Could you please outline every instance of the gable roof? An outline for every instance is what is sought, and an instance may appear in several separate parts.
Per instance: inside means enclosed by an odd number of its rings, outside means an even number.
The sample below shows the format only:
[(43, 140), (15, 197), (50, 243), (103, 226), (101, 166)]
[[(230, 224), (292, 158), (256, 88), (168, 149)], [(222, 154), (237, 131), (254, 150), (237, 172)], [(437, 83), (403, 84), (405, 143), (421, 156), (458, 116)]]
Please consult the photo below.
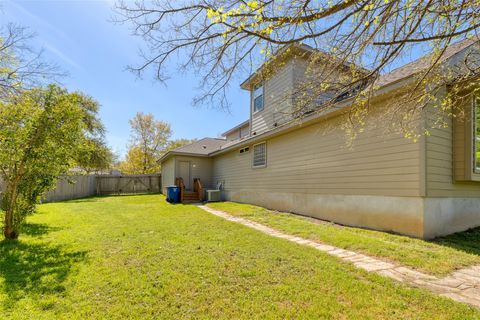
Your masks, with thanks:
[(257, 79), (262, 76), (265, 72), (273, 63), (289, 55), (294, 56), (303, 56), (307, 54), (314, 53), (315, 49), (307, 45), (303, 44), (291, 44), (283, 46), (279, 49), (273, 54), (254, 72), (244, 81), (240, 85), (241, 88), (245, 90), (249, 90), (250, 85), (254, 82), (258, 81)]
[(168, 152), (161, 157), (159, 161), (161, 161), (165, 159), (171, 155), (182, 155), (203, 156), (207, 156), (211, 153), (215, 151), (220, 149), (227, 141), (224, 139), (214, 138), (210, 138), (206, 137), (190, 144), (182, 146)]
[[(337, 66), (346, 68), (350, 67), (353, 63), (345, 61), (341, 61), (336, 56), (329, 53), (302, 43), (293, 43), (284, 46), (280, 48), (274, 53), (254, 72), (243, 82), (240, 85), (241, 88), (245, 90), (249, 90), (252, 84), (256, 83), (260, 79), (267, 74), (269, 70), (273, 67), (275, 62), (282, 61), (282, 59), (289, 59), (293, 57), (303, 57), (307, 58), (314, 53), (323, 55), (327, 59), (332, 60), (336, 60), (341, 63)], [(363, 72), (368, 72), (370, 71), (360, 66), (356, 67)]]

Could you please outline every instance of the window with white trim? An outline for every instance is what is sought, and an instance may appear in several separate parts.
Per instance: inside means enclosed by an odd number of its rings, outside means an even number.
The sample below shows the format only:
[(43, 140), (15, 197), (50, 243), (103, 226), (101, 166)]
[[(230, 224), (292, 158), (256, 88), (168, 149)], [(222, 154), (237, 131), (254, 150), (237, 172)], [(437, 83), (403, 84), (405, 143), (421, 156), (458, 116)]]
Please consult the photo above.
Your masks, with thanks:
[(264, 142), (253, 146), (253, 167), (265, 167), (266, 165), (266, 143)]
[(263, 110), (264, 106), (264, 100), (263, 84), (258, 84), (260, 85), (255, 86), (253, 92), (252, 91), (252, 96), (253, 112), (257, 112)]

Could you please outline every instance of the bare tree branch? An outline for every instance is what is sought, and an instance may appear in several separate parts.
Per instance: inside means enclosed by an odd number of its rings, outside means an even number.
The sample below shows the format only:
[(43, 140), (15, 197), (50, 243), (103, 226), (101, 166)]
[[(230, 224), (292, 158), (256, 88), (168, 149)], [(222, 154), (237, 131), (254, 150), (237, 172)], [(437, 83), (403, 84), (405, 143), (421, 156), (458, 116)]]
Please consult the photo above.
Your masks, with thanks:
[[(130, 24), (135, 35), (143, 38), (147, 46), (142, 56), (143, 60), (140, 65), (131, 69), (140, 74), (153, 67), (158, 80), (165, 81), (172, 66), (172, 61), (178, 61), (178, 71), (193, 70), (202, 76), (201, 90), (194, 103), (207, 103), (215, 107), (228, 109), (227, 88), (233, 79), (250, 74), (260, 65), (274, 59), (273, 54), (284, 46), (294, 44), (306, 44), (314, 49), (308, 58), (309, 62), (307, 81), (296, 88), (293, 116), (323, 111), (334, 106), (339, 101), (346, 98), (352, 99), (359, 106), (355, 112), (363, 115), (376, 91), (376, 87), (383, 75), (398, 65), (401, 58), (429, 47), (432, 52), (420, 73), (416, 77), (409, 93), (402, 97), (392, 109), (409, 115), (393, 115), (392, 121), (405, 118), (405, 122), (412, 120), (433, 101), (439, 87), (451, 82), (442, 65), (448, 46), (454, 42), (475, 37), (480, 28), (480, 6), (478, 1), (456, 0), (429, 0), (416, 2), (408, 0), (324, 0), (312, 1), (266, 0), (258, 1), (236, 0), (161, 0), (147, 1), (139, 0), (134, 3), (118, 2), (116, 6), (117, 22)], [(409, 108), (403, 107), (407, 102), (417, 107)], [(470, 69), (467, 77), (474, 77)], [(352, 114), (352, 124), (356, 117)]]
[(65, 73), (60, 71), (56, 65), (46, 62), (43, 58), (43, 50), (36, 51), (29, 45), (35, 34), (30, 32), (27, 28), (12, 24), (8, 24), (0, 30), (0, 99), (4, 99), (10, 95), (18, 92), (27, 89), (50, 82), (54, 82), (59, 78), (65, 76)]

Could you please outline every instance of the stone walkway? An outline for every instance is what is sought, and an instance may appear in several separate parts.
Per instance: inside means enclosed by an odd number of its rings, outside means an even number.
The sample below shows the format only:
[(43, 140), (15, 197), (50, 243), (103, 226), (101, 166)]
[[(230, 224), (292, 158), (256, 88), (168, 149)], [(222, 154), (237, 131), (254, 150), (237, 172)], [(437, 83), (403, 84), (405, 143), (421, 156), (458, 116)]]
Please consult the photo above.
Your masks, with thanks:
[(299, 237), (286, 234), (261, 224), (242, 218), (233, 216), (225, 212), (213, 209), (203, 205), (198, 205), (198, 207), (208, 212), (227, 220), (241, 224), (257, 230), (274, 237), (281, 238), (303, 245), (312, 247), (316, 249), (352, 263), (357, 267), (365, 270), (369, 272), (374, 272), (381, 275), (415, 287), (427, 289), (442, 296), (480, 308), (480, 265), (458, 270), (443, 278), (440, 278), (422, 273), (403, 266), (401, 266), (362, 254), (309, 240)]

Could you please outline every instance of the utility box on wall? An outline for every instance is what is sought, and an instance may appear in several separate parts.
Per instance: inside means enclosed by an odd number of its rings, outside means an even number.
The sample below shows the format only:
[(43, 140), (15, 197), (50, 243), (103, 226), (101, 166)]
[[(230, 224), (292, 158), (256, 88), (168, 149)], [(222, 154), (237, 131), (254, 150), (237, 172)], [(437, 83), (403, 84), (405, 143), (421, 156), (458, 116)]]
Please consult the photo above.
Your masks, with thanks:
[(219, 190), (207, 190), (207, 201), (210, 202), (217, 202), (221, 201), (221, 191)]

